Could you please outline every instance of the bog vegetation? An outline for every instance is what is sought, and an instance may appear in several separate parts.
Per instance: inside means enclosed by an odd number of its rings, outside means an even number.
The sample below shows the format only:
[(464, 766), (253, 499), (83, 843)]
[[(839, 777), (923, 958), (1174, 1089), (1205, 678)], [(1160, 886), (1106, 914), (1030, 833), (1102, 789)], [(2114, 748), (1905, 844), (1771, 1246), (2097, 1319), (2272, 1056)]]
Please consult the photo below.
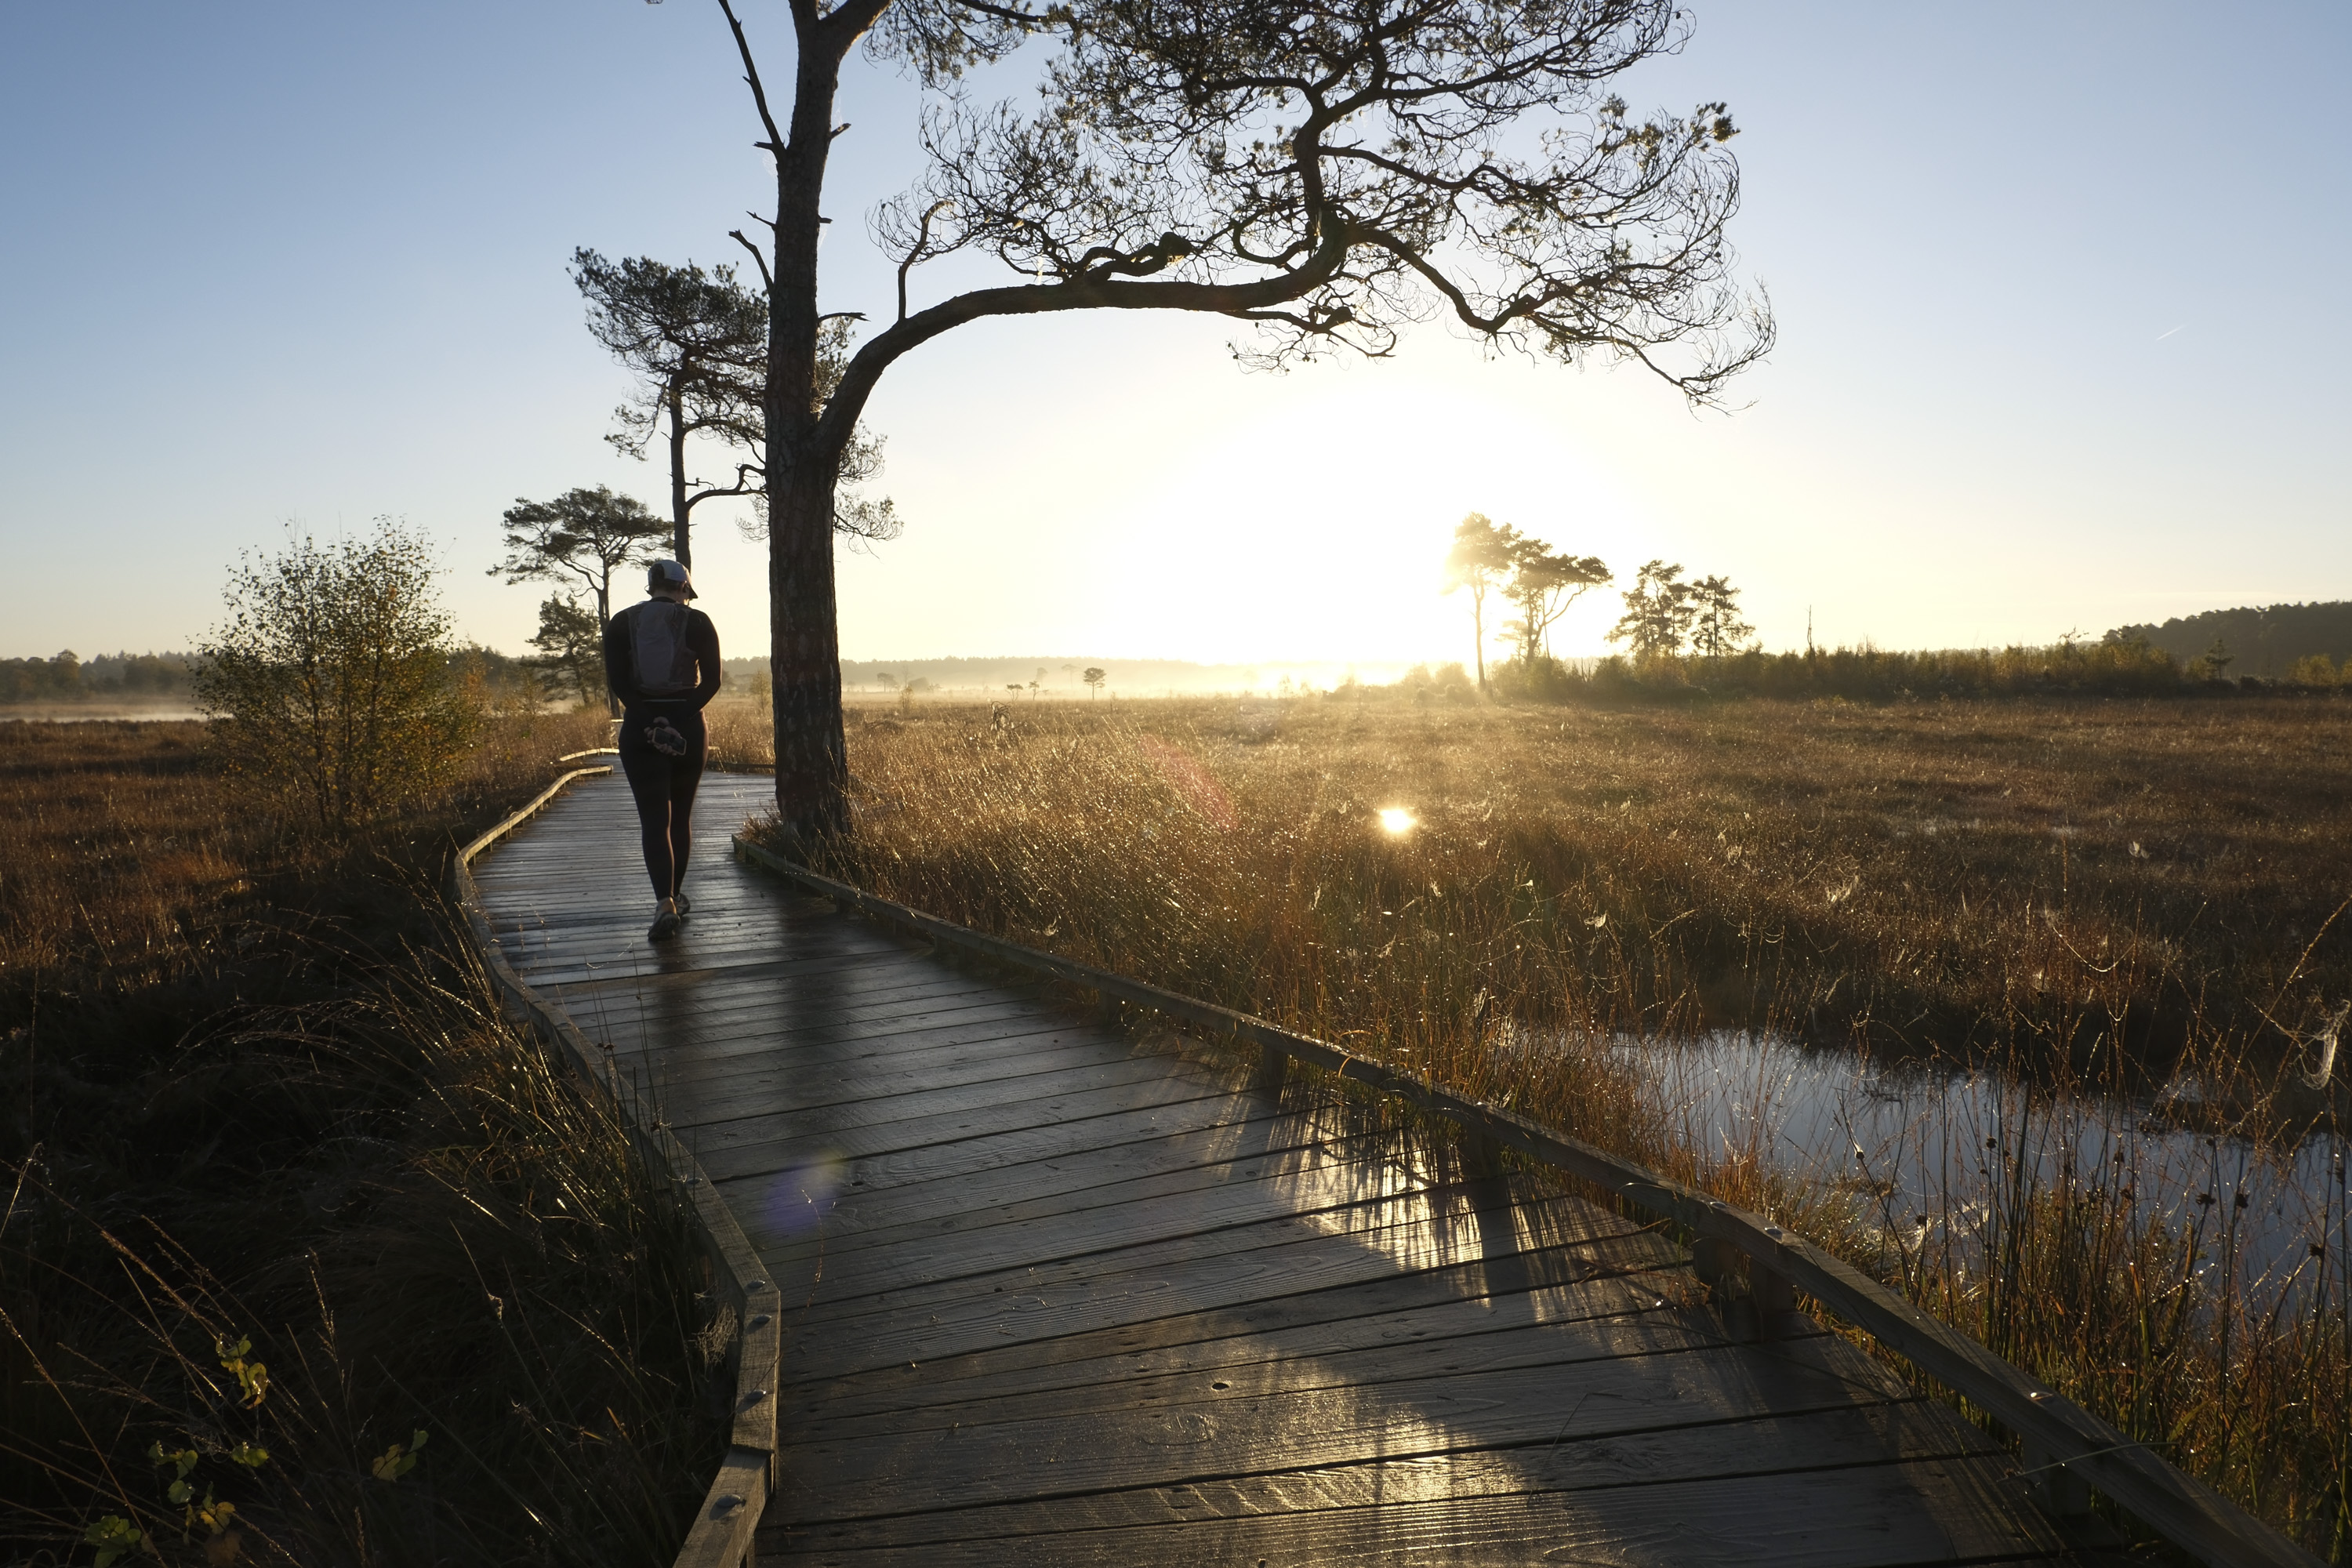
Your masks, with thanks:
[(723, 1424), (707, 1407), (727, 1326), (711, 1321), (688, 1222), (652, 1184), (611, 1110), (501, 1016), (438, 894), (455, 847), (544, 786), (561, 756), (604, 742), (602, 714), (543, 715), (499, 693), (447, 637), (417, 542), (390, 528), (328, 549), (304, 542), (232, 577), (230, 621), (205, 651), (196, 685), (212, 723), (5, 725), (0, 751), (0, 1172), (9, 1187), (0, 1241), (0, 1537), (58, 1560), (417, 1563), (667, 1561), (724, 1444)]
[[(1463, 678), (1445, 697), (866, 710), (850, 730), (856, 831), (829, 868), (883, 894), (1000, 934), (1255, 1013), (1544, 1119), (1800, 1226), (2323, 1551), (2346, 1556), (2352, 1436), (2342, 1192), (2315, 1194), (2310, 1255), (2292, 1274), (2242, 1289), (2233, 1210), (2137, 1204), (2126, 1169), (2043, 1163), (2051, 1104), (2115, 1105), (2126, 1137), (2158, 1091), (2192, 1081), (2210, 1126), (2276, 1149), (2337, 1126), (2331, 1047), (2352, 987), (2352, 934), (2339, 907), (2352, 886), (2352, 710), (2331, 700), (1810, 703), (1505, 709), (1476, 701)], [(1822, 1045), (1973, 1058), (2010, 1076), (2024, 1110), (1931, 1216), (1878, 1214), (1867, 1184), (1792, 1181), (1760, 1142), (1709, 1147), (1621, 1047), (1726, 1026)]]
[(0, 1240), (0, 1536), (58, 1560), (138, 1542), (129, 1560), (396, 1563), (667, 1561), (724, 1444), (703, 1397), (718, 1370), (691, 1234), (648, 1182), (621, 1127), (490, 1003), (436, 895), (452, 847), (545, 784), (560, 754), (601, 742), (601, 720), (495, 715), (445, 784), (342, 837), (320, 834), (306, 801), (247, 790), (215, 767), (198, 724), (10, 725), (0, 752), (0, 1163), (9, 1191)]

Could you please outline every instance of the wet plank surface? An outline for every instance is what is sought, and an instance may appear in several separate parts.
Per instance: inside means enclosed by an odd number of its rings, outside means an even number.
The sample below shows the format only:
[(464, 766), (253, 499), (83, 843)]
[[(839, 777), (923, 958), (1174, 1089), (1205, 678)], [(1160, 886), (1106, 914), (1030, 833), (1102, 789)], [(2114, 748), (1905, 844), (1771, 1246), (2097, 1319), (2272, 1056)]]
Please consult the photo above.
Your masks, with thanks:
[(1732, 1342), (1695, 1289), (1680, 1250), (1620, 1215), (1506, 1178), (1465, 1176), (1448, 1152), (1371, 1126), (1365, 1112), (1296, 1081), (1271, 1090), (1209, 1052), (1105, 1028), (1018, 980), (972, 973), (730, 860), (725, 837), (767, 802), (766, 778), (712, 774), (703, 784), (686, 934), (656, 949), (629, 797), (616, 778), (580, 785), (476, 866), (487, 913), (511, 963), (643, 1082), (724, 1194), (786, 1295), (781, 1477), (759, 1538), (761, 1562), (854, 1564), (1738, 1563), (1874, 1565), (2065, 1560), (2004, 1454), (1948, 1410), (1921, 1401), (1848, 1344), (1815, 1331), (1767, 1345)]

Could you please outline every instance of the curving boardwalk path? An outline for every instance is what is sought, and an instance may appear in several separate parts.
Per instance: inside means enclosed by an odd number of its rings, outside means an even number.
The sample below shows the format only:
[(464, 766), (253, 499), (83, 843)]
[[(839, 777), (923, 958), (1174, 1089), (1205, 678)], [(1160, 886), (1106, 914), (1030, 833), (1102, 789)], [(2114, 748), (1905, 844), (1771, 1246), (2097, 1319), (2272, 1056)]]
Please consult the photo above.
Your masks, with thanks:
[(761, 1562), (848, 1565), (1480, 1563), (1875, 1565), (2068, 1561), (2004, 1454), (1950, 1412), (1917, 1399), (1850, 1346), (1812, 1331), (1769, 1344), (1734, 1343), (1697, 1294), (1680, 1249), (1596, 1205), (1455, 1169), (1451, 1154), (1363, 1123), (1367, 1114), (1296, 1082), (1272, 1089), (1205, 1050), (1111, 1030), (1020, 984), (974, 974), (730, 859), (724, 836), (767, 800), (764, 777), (706, 779), (687, 935), (656, 951), (628, 797), (616, 777), (583, 783), (475, 867), (485, 906), (509, 961), (647, 1085), (751, 1236), (786, 1300), (780, 1477), (758, 1540)]

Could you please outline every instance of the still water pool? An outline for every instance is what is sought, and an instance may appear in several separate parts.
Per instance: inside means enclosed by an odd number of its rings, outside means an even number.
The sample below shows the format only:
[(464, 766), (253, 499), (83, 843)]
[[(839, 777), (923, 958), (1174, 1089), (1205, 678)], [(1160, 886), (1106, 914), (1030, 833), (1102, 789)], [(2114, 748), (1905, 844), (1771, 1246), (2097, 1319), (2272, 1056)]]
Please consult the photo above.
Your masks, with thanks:
[(2178, 1085), (2143, 1099), (2057, 1096), (1990, 1071), (1872, 1059), (1849, 1051), (1811, 1047), (1775, 1036), (1722, 1031), (1680, 1044), (1620, 1039), (1613, 1048), (1654, 1087), (1694, 1145), (1731, 1157), (1752, 1152), (1786, 1176), (1856, 1194), (1892, 1238), (1913, 1247), (1948, 1226), (1976, 1235), (1990, 1194), (2014, 1184), (2021, 1157), (2028, 1177), (2045, 1191), (2065, 1181), (2129, 1195), (2143, 1218), (2162, 1217), (2197, 1235), (2203, 1272), (2235, 1258), (2240, 1282), (2251, 1291), (2303, 1294), (2331, 1275), (2341, 1289), (2347, 1244), (2346, 1139), (2323, 1126), (2273, 1147), (2184, 1124), (2194, 1085)]

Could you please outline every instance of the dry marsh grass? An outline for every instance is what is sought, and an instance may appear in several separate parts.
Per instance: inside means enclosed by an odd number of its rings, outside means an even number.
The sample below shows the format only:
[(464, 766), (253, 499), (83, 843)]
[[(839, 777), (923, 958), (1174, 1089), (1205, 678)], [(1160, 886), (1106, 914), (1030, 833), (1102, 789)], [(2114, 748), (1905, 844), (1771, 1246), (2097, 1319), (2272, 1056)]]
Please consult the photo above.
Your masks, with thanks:
[(37, 1001), (129, 994), (229, 966), (269, 928), (311, 917), (359, 931), (400, 918), (379, 892), (387, 877), (422, 887), (436, 876), (454, 836), (485, 827), (547, 782), (561, 753), (603, 744), (606, 731), (597, 714), (494, 718), (452, 785), (420, 809), (389, 818), (352, 839), (331, 840), (307, 830), (303, 813), (283, 798), (235, 785), (221, 775), (203, 721), (0, 722), (0, 1030), (18, 1026)]
[(2049, 1133), (2023, 1120), (1919, 1236), (1906, 1237), (1860, 1193), (1789, 1180), (1758, 1146), (1706, 1147), (1616, 1043), (1687, 1037), (1713, 1026), (1800, 1030), (1819, 1042), (1968, 1056), (2018, 1077), (2021, 1107), (2072, 1089), (2130, 1096), (2186, 1073), (2205, 1075), (2213, 1113), (2256, 1135), (2284, 1140), (2335, 1116), (2334, 1089), (2279, 1095), (2352, 990), (2352, 921), (2332, 921), (2352, 887), (2352, 711), (2293, 701), (1748, 704), (1623, 711), (1321, 700), (861, 709), (850, 720), (856, 833), (826, 868), (885, 895), (1001, 935), (1253, 1012), (1552, 1122), (1802, 1227), (2339, 1561), (2352, 1549), (2352, 1365), (2340, 1249), (2288, 1292), (2256, 1300), (2238, 1291), (2219, 1229), (2133, 1200), (2128, 1179), (2104, 1171), (2043, 1175)]
[[(437, 896), (453, 848), (546, 784), (561, 754), (602, 742), (600, 716), (496, 718), (457, 783), (420, 807), (339, 843), (305, 834), (207, 764), (198, 725), (0, 726), (0, 1154), (10, 1192), (0, 1226), (0, 1537), (65, 1561), (90, 1530), (139, 1531), (163, 1561), (384, 1563), (667, 1562), (724, 1442), (703, 1396), (716, 1373), (691, 1231), (643, 1172), (620, 1125), (537, 1046), (499, 1019)], [(226, 1362), (268, 1368), (260, 1399)], [(191, 1519), (207, 1497), (236, 1510)]]
[[(2189, 1040), (2226, 1037), (2283, 1055), (2352, 993), (2352, 930), (2321, 937), (2352, 888), (2352, 710), (2334, 704), (2098, 702), (1781, 706), (1613, 712), (1440, 705), (1409, 709), (1307, 700), (1017, 707), (1003, 729), (983, 707), (852, 717), (863, 853), (874, 872), (1034, 934), (1171, 963), (1222, 999), (1349, 1016), (1351, 1028), (1413, 1037), (1410, 1009), (1362, 1005), (1426, 963), (1437, 992), (1469, 986), (1549, 1015), (1625, 1026), (1806, 1020), (1819, 1037), (1932, 1050), (2032, 1048), (2090, 1071), (2117, 1054), (2165, 1068)], [(1237, 921), (1258, 934), (1247, 970), (1216, 961), (1182, 969), (1195, 931), (1232, 931)], [(1094, 877), (1139, 875), (1163, 884), (1161, 902), (1071, 897)], [(1375, 814), (1392, 805), (1414, 814), (1410, 835), (1382, 835)], [(1107, 925), (1068, 932), (1056, 904)]]

